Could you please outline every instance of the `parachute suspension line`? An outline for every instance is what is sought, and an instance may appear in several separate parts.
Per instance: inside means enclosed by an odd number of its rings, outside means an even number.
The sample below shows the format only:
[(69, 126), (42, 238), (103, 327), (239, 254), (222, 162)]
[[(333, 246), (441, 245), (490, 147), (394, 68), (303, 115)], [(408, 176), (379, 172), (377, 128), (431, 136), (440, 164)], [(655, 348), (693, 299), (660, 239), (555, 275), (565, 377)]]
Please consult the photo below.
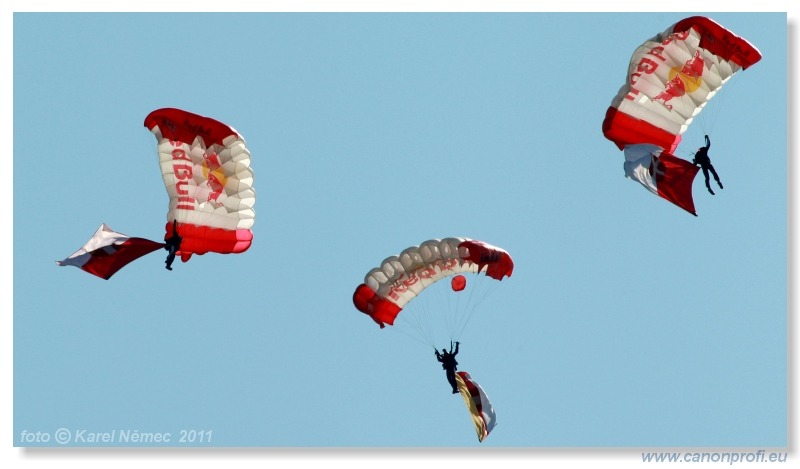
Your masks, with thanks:
[(442, 295), (445, 282), (436, 282), (426, 288), (430, 292), (425, 297), (425, 307), (424, 314), (426, 322), (428, 337), (435, 347), (439, 344), (436, 343), (442, 338), (435, 335), (438, 330), (441, 334), (443, 324), (436, 324), (443, 321), (446, 326), (449, 307), (447, 295)]
[[(433, 326), (431, 326), (430, 315), (426, 313), (428, 310), (427, 301), (428, 303), (427, 295), (423, 295), (423, 297), (417, 296), (408, 303), (404, 309), (404, 312), (397, 319), (394, 327), (420, 342), (433, 346), (434, 342), (432, 335)], [(405, 330), (405, 327), (415, 332), (416, 336), (409, 331)]]
[(400, 330), (412, 337), (416, 336), (417, 341), (425, 343), (439, 349), (442, 343), (458, 341), (477, 310), (477, 307), (486, 295), (487, 285), (491, 288), (496, 281), (487, 277), (483, 273), (463, 272), (470, 278), (464, 291), (456, 292), (452, 290), (450, 281), (438, 281), (426, 287), (426, 294), (419, 295), (407, 303), (402, 314), (398, 316), (394, 328)]
[(467, 305), (464, 309), (463, 314), (464, 318), (460, 323), (460, 327), (455, 335), (458, 339), (471, 321), (480, 311), (480, 306), (494, 291), (498, 286), (498, 281), (490, 278), (481, 272), (475, 275), (475, 277), (472, 281), (474, 288), (471, 289), (467, 301)]
[[(476, 292), (480, 291), (483, 278), (479, 273), (472, 276), (468, 283), (468, 287), (464, 290), (468, 290), (465, 305), (462, 309), (462, 318), (456, 331), (455, 327), (453, 334), (455, 340), (459, 340), (468, 323), (470, 322), (475, 309), (475, 301), (472, 299), (476, 297)], [(460, 298), (463, 295), (455, 295)]]
[[(700, 129), (704, 135), (708, 135), (713, 138), (711, 134), (719, 117), (722, 113), (724, 108), (727, 94), (727, 87), (723, 86), (718, 88), (714, 96), (706, 104), (701, 112), (695, 118), (698, 122)], [(696, 146), (702, 146), (703, 143)], [(701, 140), (703, 140), (701, 135)]]
[[(401, 327), (397, 327), (397, 322), (394, 327), (390, 327), (386, 328), (397, 334), (401, 334), (406, 337), (418, 343), (429, 346), (435, 347), (433, 340), (426, 336), (423, 332), (423, 328), (416, 326), (406, 324), (408, 328)], [(417, 331), (416, 333), (412, 332), (411, 329)]]
[(443, 317), (446, 322), (446, 329), (449, 341), (454, 342), (459, 341), (461, 335), (469, 318), (469, 310), (472, 303), (471, 299), (474, 291), (476, 280), (479, 280), (478, 276), (470, 272), (464, 272), (458, 274), (469, 278), (466, 288), (461, 291), (453, 291), (451, 282), (445, 282), (447, 293), (440, 296), (446, 298), (447, 304)]
[[(454, 336), (454, 330), (458, 320), (458, 316), (460, 299), (460, 292), (453, 292), (449, 281), (442, 281), (443, 286), (448, 287), (441, 290), (444, 290), (440, 296), (442, 297), (445, 303), (442, 317), (445, 322), (445, 330), (447, 333), (447, 339), (450, 341), (458, 340)], [(452, 276), (449, 278), (452, 280)]]
[(396, 329), (406, 335), (413, 338), (417, 341), (430, 343), (431, 341), (429, 330), (431, 328), (424, 323), (426, 322), (425, 315), (421, 313), (423, 308), (418, 304), (421, 298), (417, 297), (412, 300), (404, 309), (403, 313), (395, 321), (395, 325), (391, 329)]
[[(694, 130), (687, 132), (683, 137), (687, 137), (680, 145), (674, 154), (687, 160), (692, 161), (698, 148), (705, 146), (704, 136), (708, 134), (712, 142), (714, 138), (713, 131), (725, 105), (727, 93), (725, 87), (720, 87), (712, 99), (707, 102), (703, 107), (702, 111), (692, 120)], [(700, 131), (699, 135), (694, 132)]]
[(460, 328), (456, 326), (459, 324), (459, 319), (458, 315), (460, 311), (465, 310), (469, 303), (469, 296), (467, 299), (465, 307), (461, 308), (463, 290), (459, 292), (454, 292), (454, 299), (455, 305), (452, 309), (452, 323), (448, 325), (448, 330), (450, 334), (449, 340), (454, 341), (459, 341), (464, 328), (463, 327), (464, 318), (462, 318), (460, 322), (462, 326)]

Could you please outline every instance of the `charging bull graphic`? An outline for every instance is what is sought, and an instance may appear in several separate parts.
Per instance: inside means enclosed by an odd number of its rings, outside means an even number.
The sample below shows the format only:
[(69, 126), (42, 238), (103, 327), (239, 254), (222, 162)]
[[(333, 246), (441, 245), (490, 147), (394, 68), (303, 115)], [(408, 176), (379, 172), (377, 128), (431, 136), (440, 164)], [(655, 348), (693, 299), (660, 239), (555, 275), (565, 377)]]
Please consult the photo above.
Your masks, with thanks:
[(698, 88), (702, 82), (702, 75), (704, 68), (704, 62), (698, 49), (694, 56), (684, 64), (680, 70), (672, 69), (670, 72), (671, 79), (667, 82), (664, 91), (655, 96), (654, 101), (660, 101), (667, 109), (672, 110), (672, 106), (666, 103), (671, 99), (685, 95), (687, 90), (692, 91)]

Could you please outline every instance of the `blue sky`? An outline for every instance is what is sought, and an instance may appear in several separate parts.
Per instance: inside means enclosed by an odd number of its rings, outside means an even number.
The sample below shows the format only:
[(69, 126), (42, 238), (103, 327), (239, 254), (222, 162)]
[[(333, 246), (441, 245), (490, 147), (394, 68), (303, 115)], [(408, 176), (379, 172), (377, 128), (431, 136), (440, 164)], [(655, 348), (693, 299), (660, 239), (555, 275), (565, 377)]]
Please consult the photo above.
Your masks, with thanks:
[[(373, 449), (378, 448), (459, 448), (526, 451), (533, 462), (550, 448), (766, 448), (788, 446), (788, 128), (787, 13), (716, 13), (712, 10), (650, 13), (144, 13), (140, 14), (22, 13), (13, 14), (13, 114), (13, 183), (13, 430), (7, 437), (18, 447), (30, 432), (137, 430), (144, 432), (212, 431), (212, 446), (232, 447)], [(622, 84), (633, 48), (684, 17), (706, 15), (751, 41), (765, 56), (760, 63), (734, 77), (685, 135), (677, 154), (688, 159), (707, 132), (713, 141), (711, 155), (726, 187), (712, 196), (695, 180), (696, 219), (623, 177), (621, 153), (599, 131), (605, 110)], [(161, 251), (138, 259), (107, 281), (56, 263), (81, 246), (102, 222), (127, 235), (161, 239), (168, 203), (158, 169), (154, 138), (143, 125), (144, 116), (159, 107), (177, 107), (225, 121), (242, 133), (251, 151), (257, 197), (253, 247), (243, 255), (205, 255), (165, 271)], [(471, 237), (505, 248), (515, 260), (515, 273), (495, 289), (461, 338), (460, 366), (485, 388), (498, 414), (498, 427), (479, 444), (462, 401), (452, 394), (429, 348), (390, 330), (381, 330), (352, 306), (351, 292), (382, 259), (430, 238)]]

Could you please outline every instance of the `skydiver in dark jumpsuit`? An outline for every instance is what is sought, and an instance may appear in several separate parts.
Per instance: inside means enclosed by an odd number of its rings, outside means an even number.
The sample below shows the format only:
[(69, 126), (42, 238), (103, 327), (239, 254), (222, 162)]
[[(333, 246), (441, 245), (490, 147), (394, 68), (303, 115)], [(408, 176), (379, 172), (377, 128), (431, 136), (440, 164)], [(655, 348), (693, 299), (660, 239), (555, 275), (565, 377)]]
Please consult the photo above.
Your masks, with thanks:
[(447, 379), (452, 387), (452, 393), (454, 394), (459, 393), (455, 377), (455, 373), (458, 364), (455, 357), (459, 350), (459, 342), (456, 342), (455, 352), (454, 350), (453, 352), (452, 341), (449, 353), (446, 349), (442, 349), (441, 355), (435, 348), (435, 354), (438, 361), (442, 363), (442, 367), (446, 372)]
[(173, 233), (170, 237), (165, 240), (166, 244), (165, 243), (164, 249), (168, 251), (166, 262), (165, 260), (167, 270), (173, 270), (171, 266), (175, 258), (177, 252), (180, 248), (182, 237), (178, 235), (177, 226), (177, 220), (173, 220)]
[(710, 140), (707, 134), (705, 137), (706, 146), (700, 147), (695, 154), (693, 161), (693, 164), (701, 166), (705, 179), (705, 184), (709, 192), (713, 195), (715, 195), (714, 191), (711, 188), (709, 180), (709, 171), (710, 171), (721, 190), (723, 186), (714, 168), (708, 155), (708, 151), (710, 147)]

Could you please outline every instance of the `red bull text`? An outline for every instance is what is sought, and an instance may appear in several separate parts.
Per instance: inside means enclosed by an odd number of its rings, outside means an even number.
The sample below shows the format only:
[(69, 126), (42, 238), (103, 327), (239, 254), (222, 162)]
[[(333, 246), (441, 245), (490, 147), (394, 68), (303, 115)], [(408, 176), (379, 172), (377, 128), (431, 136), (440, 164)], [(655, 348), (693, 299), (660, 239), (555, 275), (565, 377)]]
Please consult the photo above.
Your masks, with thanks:
[[(171, 151), (172, 159), (172, 164), (174, 175), (176, 180), (175, 184), (175, 188), (178, 195), (178, 202), (177, 209), (194, 210), (196, 201), (190, 194), (187, 186), (193, 178), (193, 166), (190, 158), (182, 148), (176, 148)], [(180, 142), (170, 141), (170, 144), (176, 147), (180, 147)]]

